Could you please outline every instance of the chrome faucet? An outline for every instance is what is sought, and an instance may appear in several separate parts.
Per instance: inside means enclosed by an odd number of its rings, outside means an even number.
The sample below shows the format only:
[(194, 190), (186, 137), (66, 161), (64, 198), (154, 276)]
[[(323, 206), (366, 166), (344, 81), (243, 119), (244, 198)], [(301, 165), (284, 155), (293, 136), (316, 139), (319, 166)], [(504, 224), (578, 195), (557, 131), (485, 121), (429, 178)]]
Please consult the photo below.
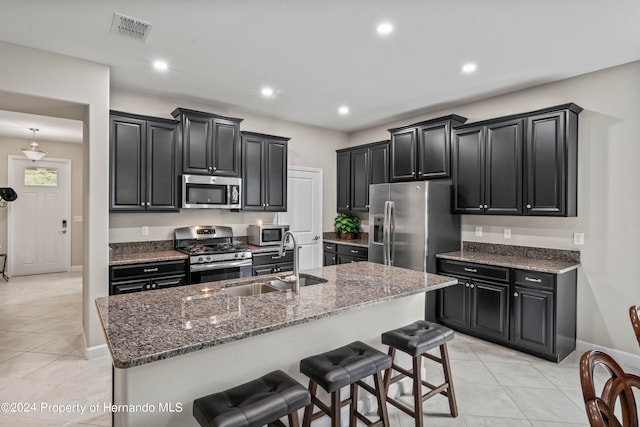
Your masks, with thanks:
[(288, 230), (283, 234), (279, 250), (279, 254), (281, 257), (285, 255), (285, 243), (288, 237), (290, 237), (293, 244), (293, 275), (286, 278), (288, 282), (292, 282), (292, 292), (298, 292), (300, 287), (299, 272), (299, 248), (296, 236), (292, 231)]

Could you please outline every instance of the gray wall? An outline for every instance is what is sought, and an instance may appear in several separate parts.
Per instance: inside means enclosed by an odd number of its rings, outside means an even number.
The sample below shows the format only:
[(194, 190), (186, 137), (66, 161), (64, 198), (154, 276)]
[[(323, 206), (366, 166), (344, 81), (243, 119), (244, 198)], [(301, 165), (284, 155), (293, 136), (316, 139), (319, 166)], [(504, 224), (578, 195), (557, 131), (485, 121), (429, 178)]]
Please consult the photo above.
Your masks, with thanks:
[[(637, 187), (640, 182), (640, 142), (640, 61), (541, 86), (467, 104), (364, 130), (350, 135), (348, 146), (356, 145), (388, 138), (387, 128), (454, 113), (468, 118), (470, 122), (534, 110), (573, 101), (585, 109), (579, 116), (579, 192), (578, 218), (539, 218), (533, 217), (463, 216), (463, 240), (580, 250), (582, 263), (578, 276), (578, 340), (634, 354), (639, 351), (628, 318), (628, 306), (640, 303), (640, 287), (635, 264), (640, 256), (640, 192)], [(573, 231), (585, 232), (585, 246), (573, 246)], [(512, 228), (512, 240), (503, 239), (503, 228)], [(475, 237), (475, 226), (483, 227), (483, 237)]]

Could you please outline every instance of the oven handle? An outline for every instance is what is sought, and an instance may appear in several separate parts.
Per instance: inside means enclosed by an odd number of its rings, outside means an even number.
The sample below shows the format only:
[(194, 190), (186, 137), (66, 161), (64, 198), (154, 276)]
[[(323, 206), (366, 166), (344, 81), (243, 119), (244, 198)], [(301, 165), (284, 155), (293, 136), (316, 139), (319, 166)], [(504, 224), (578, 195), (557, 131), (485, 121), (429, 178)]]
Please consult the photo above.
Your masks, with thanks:
[(234, 261), (226, 262), (222, 262), (203, 264), (196, 264), (190, 266), (190, 272), (198, 272), (205, 271), (222, 269), (234, 267), (252, 266), (252, 260), (248, 260)]

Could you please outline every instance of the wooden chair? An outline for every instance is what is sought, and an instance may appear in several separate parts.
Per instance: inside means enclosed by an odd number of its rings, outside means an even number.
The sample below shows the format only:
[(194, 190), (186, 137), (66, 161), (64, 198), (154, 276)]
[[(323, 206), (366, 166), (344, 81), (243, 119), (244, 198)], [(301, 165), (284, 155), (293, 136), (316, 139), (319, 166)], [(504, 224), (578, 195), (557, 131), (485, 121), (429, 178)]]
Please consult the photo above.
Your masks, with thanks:
[[(640, 392), (640, 377), (632, 374), (625, 373), (618, 363), (608, 355), (599, 351), (592, 350), (583, 354), (580, 361), (580, 381), (587, 414), (591, 427), (638, 427), (638, 413), (633, 392), (634, 387)], [(599, 396), (596, 392), (594, 369), (600, 365), (604, 366), (611, 376), (606, 380)], [(614, 411), (619, 413), (620, 419)]]
[(633, 328), (639, 345), (640, 345), (640, 316), (639, 314), (640, 306), (636, 305), (634, 305), (629, 308), (629, 314), (631, 322)]

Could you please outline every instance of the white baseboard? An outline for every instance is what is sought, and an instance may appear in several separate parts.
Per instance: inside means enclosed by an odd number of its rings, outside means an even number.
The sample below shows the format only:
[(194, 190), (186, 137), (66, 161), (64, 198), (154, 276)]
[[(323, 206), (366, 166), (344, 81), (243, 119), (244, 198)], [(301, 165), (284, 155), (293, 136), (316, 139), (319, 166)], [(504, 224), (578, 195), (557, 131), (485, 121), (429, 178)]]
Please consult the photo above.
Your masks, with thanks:
[(71, 270), (72, 272), (81, 271), (83, 270), (83, 265), (74, 265), (76, 266), (71, 266)]
[(640, 355), (626, 352), (605, 347), (580, 340), (576, 340), (576, 352), (580, 355), (587, 351), (594, 350), (598, 350), (603, 352), (614, 358), (618, 363), (629, 366), (636, 369), (640, 369)]
[(106, 344), (90, 347), (86, 347), (85, 350), (85, 358), (89, 360), (90, 359), (101, 357), (109, 354), (109, 352), (108, 348)]

